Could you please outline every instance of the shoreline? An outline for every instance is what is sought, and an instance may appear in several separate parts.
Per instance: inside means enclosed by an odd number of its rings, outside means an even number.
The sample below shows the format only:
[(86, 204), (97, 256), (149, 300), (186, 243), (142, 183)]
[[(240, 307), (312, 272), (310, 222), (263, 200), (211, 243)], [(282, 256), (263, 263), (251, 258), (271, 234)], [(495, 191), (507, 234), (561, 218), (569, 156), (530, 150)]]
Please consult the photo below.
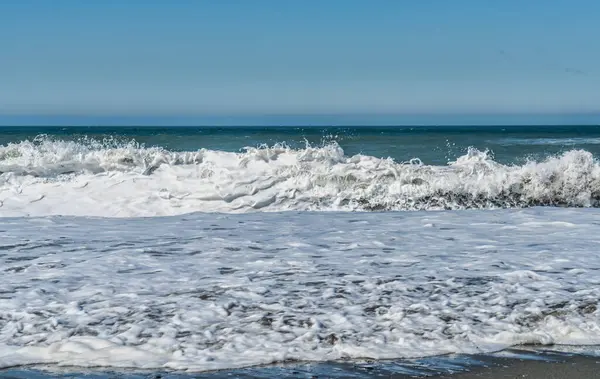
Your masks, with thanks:
[(554, 351), (545, 351), (510, 349), (488, 355), (466, 355), (442, 356), (411, 360), (344, 362), (301, 363), (273, 365), (219, 371), (190, 373), (153, 370), (99, 369), (85, 369), (73, 367), (36, 366), (28, 367), (16, 367), (0, 370), (0, 379), (29, 379), (74, 378), (84, 376), (91, 379), (107, 379), (111, 378), (134, 379), (182, 379), (201, 378), (210, 379), (241, 378), (245, 379), (260, 378), (346, 378), (366, 379), (385, 377), (395, 379), (403, 379), (423, 377), (445, 379), (491, 379), (525, 377), (529, 379), (551, 379), (570, 378), (589, 379), (599, 377), (600, 367), (600, 356)]
[[(586, 379), (598, 378), (600, 375), (600, 358), (588, 356), (570, 356), (563, 359), (555, 361), (533, 360), (526, 360), (506, 358), (494, 361), (493, 365), (486, 367), (475, 368), (469, 371), (460, 373), (439, 375), (434, 377), (440, 379), (487, 379), (516, 378), (539, 379), (565, 379), (569, 378)], [(399, 379), (404, 377), (395, 377)]]

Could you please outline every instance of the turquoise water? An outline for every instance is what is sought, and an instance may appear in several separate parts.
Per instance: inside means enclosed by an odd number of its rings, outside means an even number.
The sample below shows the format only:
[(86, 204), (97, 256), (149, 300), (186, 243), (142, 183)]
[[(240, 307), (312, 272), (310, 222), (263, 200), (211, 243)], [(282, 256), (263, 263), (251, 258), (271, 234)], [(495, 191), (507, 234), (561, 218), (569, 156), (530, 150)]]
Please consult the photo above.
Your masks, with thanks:
[(495, 161), (502, 163), (520, 163), (528, 159), (538, 160), (574, 149), (584, 149), (596, 155), (600, 152), (600, 126), (565, 125), (561, 126), (451, 126), (426, 127), (420, 126), (356, 127), (153, 127), (0, 127), (0, 145), (34, 139), (38, 136), (45, 135), (58, 140), (78, 140), (84, 137), (92, 138), (100, 141), (107, 138), (125, 143), (133, 140), (148, 147), (161, 147), (174, 151), (193, 151), (203, 148), (214, 150), (237, 151), (246, 147), (255, 147), (265, 144), (285, 143), (291, 147), (300, 148), (305, 146), (306, 141), (313, 146), (319, 146), (335, 141), (342, 147), (346, 155), (364, 154), (381, 158), (390, 157), (399, 162), (419, 158), (424, 164), (443, 165), (466, 153), (470, 146), (482, 151), (489, 150), (493, 155)]

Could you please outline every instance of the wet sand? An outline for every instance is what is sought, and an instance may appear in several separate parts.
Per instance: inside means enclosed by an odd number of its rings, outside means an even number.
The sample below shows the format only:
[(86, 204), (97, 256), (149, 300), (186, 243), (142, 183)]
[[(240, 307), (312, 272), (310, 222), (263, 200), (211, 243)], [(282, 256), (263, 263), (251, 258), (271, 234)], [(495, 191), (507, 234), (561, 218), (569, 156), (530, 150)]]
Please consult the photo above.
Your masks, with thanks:
[(313, 379), (332, 378), (345, 378), (364, 379), (379, 378), (402, 379), (415, 378), (462, 379), (503, 379), (507, 378), (548, 379), (600, 379), (600, 357), (573, 354), (551, 353), (543, 353), (515, 350), (505, 356), (499, 355), (437, 357), (420, 360), (376, 362), (357, 362), (303, 363), (201, 373), (147, 372), (107, 371), (86, 370), (74, 368), (17, 368), (6, 370), (0, 370), (0, 379), (39, 379), (62, 378), (111, 379), (189, 379), (193, 378), (212, 379), (239, 378), (243, 379), (260, 378), (264, 379), (293, 378), (309, 378)]
[(439, 379), (502, 379), (506, 378), (549, 379), (593, 379), (600, 378), (600, 358), (576, 356), (567, 358), (561, 361), (557, 361), (553, 362), (511, 359), (504, 359), (498, 360), (488, 367), (478, 368), (474, 368), (467, 372), (438, 376)]

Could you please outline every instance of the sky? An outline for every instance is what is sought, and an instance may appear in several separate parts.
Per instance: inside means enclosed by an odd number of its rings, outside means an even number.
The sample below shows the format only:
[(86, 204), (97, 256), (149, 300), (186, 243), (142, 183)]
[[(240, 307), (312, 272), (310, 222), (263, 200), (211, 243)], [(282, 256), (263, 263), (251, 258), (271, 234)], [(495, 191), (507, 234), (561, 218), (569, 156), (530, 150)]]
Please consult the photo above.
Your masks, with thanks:
[(600, 113), (600, 0), (509, 0), (497, 1), (465, 0), (168, 0), (3, 0), (0, 4), (0, 118), (20, 116), (121, 116), (192, 117), (200, 115), (242, 115), (379, 114)]

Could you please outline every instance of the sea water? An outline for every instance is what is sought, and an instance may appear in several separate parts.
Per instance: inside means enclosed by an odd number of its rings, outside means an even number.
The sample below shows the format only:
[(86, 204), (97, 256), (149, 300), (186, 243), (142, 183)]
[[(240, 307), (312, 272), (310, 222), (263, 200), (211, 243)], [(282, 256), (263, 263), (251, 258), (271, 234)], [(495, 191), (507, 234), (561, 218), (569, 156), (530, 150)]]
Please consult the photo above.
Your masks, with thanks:
[(565, 344), (579, 346), (600, 344), (600, 210), (600, 162), (600, 127), (307, 128), (4, 128), (0, 140), (0, 368), (37, 364), (66, 366), (203, 371), (284, 362), (431, 357), (451, 353), (487, 353), (522, 344)]

